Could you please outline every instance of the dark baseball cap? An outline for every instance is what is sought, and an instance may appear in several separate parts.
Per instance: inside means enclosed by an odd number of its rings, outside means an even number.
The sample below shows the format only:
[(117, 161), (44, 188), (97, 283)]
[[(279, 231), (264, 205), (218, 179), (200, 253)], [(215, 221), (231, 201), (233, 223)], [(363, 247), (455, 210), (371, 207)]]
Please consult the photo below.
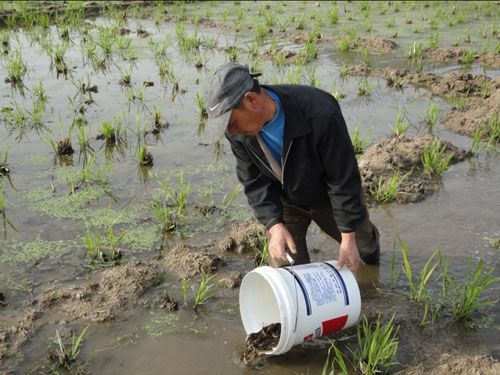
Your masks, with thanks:
[(211, 77), (207, 80), (203, 95), (209, 120), (207, 124), (215, 140), (219, 140), (223, 135), (228, 125), (232, 110), (240, 103), (245, 93), (251, 90), (254, 85), (254, 78), (260, 76), (260, 73), (252, 74), (249, 70), (248, 66), (241, 65), (234, 63), (228, 63), (219, 67)]

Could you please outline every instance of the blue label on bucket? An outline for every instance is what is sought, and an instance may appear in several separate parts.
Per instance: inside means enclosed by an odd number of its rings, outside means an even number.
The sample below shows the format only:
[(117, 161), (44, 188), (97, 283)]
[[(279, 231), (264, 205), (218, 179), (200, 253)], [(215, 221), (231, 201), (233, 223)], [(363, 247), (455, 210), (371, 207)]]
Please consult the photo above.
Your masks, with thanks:
[(344, 302), (346, 306), (349, 305), (349, 298), (346, 286), (344, 281), (342, 277), (339, 272), (334, 266), (327, 262), (321, 262), (327, 266), (336, 274), (341, 286), (343, 290), (344, 300)]
[(287, 271), (291, 274), (292, 274), (295, 280), (299, 286), (303, 294), (306, 306), (306, 311), (308, 316), (312, 314), (312, 312), (310, 300), (307, 291), (300, 278), (292, 269), (288, 268), (283, 268)]

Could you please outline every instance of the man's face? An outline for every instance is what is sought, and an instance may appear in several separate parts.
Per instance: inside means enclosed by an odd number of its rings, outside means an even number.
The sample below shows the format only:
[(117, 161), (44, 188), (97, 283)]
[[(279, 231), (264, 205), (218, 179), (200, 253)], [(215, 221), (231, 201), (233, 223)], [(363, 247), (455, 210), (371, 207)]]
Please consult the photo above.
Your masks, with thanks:
[(265, 122), (263, 112), (262, 99), (258, 93), (248, 92), (244, 96), (240, 105), (234, 109), (232, 111), (227, 128), (231, 135), (239, 134), (240, 135), (257, 135), (261, 129)]

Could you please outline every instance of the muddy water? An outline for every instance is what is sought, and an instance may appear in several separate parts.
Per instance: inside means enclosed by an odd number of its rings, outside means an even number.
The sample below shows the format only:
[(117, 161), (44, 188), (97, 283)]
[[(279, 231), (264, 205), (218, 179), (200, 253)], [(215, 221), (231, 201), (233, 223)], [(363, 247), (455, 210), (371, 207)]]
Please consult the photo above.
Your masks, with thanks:
[[(193, 96), (202, 89), (199, 84), (214, 67), (227, 60), (219, 50), (201, 49), (208, 62), (200, 71), (185, 60), (177, 47), (174, 22), (162, 22), (157, 28), (149, 16), (144, 19), (129, 19), (126, 26), (132, 30), (140, 27), (149, 31), (154, 42), (170, 37), (168, 54), (172, 59), (180, 88), (187, 91), (171, 98), (172, 84), (161, 84), (148, 41), (130, 34), (139, 57), (132, 70), (132, 87), (138, 92), (143, 89), (143, 80), (153, 80), (154, 87), (144, 88), (145, 106), (125, 102), (125, 89), (119, 84), (119, 68), (131, 65), (117, 58), (106, 75), (84, 65), (78, 45), (82, 37), (74, 31), (74, 46), (67, 51), (66, 60), (74, 69), (72, 77), (91, 80), (99, 88), (86, 112), (98, 166), (105, 165), (103, 142), (95, 139), (102, 122), (124, 112), (128, 129), (127, 146), (123, 155), (115, 154), (108, 187), (115, 199), (103, 194), (84, 204), (76, 214), (57, 209), (54, 200), (69, 196), (69, 185), (65, 173), (72, 173), (73, 169), (55, 164), (50, 147), (33, 130), (19, 143), (0, 125), (0, 148), (8, 147), (12, 187), (5, 178), (1, 179), (7, 206), (6, 217), (15, 229), (7, 223), (0, 244), (0, 290), (6, 294), (9, 305), (0, 310), (1, 328), (10, 327), (25, 308), (23, 304), (47, 289), (88, 281), (97, 271), (89, 271), (84, 265), (82, 236), (87, 225), (108, 223), (121, 216), (116, 228), (129, 231), (138, 226), (140, 230), (125, 248), (125, 259), (148, 259), (171, 248), (183, 240), (196, 245), (214, 243), (224, 235), (232, 221), (240, 221), (252, 215), (241, 192), (229, 209), (230, 216), (201, 218), (191, 211), (183, 236), (173, 235), (163, 240), (147, 218), (149, 198), (158, 190), (153, 173), (174, 183), (180, 171), (193, 186), (189, 207), (199, 203), (218, 203), (238, 185), (234, 173), (234, 161), (227, 144), (221, 160), (214, 162), (213, 149), (197, 131), (200, 120)], [(160, 308), (134, 308), (123, 312), (111, 323), (91, 324), (81, 353), (91, 373), (254, 373), (238, 361), (245, 335), (238, 316), (237, 291), (217, 288), (216, 297), (208, 303), (199, 317), (186, 308), (170, 315)], [(372, 219), (381, 231), (382, 255), (380, 269), (365, 266), (357, 275), (368, 302), (373, 304), (374, 285), (387, 286), (390, 281), (389, 262), (394, 239), (399, 236), (407, 241), (411, 260), (417, 268), (438, 248), (450, 259), (450, 271), (459, 278), (465, 274), (468, 256), (483, 260), (498, 272), (498, 250), (490, 246), (487, 238), (499, 237), (500, 166), (498, 154), (482, 154), (477, 158), (455, 165), (445, 173), (441, 189), (420, 203), (403, 205), (393, 204), (371, 208)], [(362, 77), (339, 78), (339, 70), (343, 64), (360, 62), (357, 53), (342, 53), (329, 44), (319, 44), (320, 54), (313, 66), (320, 87), (328, 91), (341, 88), (347, 96), (340, 101), (350, 132), (359, 123), (361, 136), (371, 135), (371, 143), (388, 138), (399, 108), (404, 108), (413, 125), (408, 132), (415, 135), (424, 112), (431, 102), (438, 104), (442, 115), (451, 108), (442, 98), (429, 99), (428, 91), (407, 85), (403, 91), (389, 89), (382, 78), (368, 78), (373, 90), (370, 98), (358, 97), (356, 88)], [(51, 70), (49, 58), (25, 31), (19, 30), (17, 41), (11, 36), (11, 51), (20, 48), (29, 67), (24, 99), (7, 84), (0, 85), (0, 107), (8, 107), (14, 99), (23, 107), (30, 108), (32, 87), (43, 80), (49, 98), (45, 121), (57, 139), (66, 134), (74, 115), (68, 99), (77, 93), (75, 86)], [(262, 371), (273, 374), (321, 372), (329, 345), (327, 341), (295, 348), (288, 354), (267, 360)], [(58, 326), (65, 326), (66, 322), (55, 322), (40, 329), (5, 366), (23, 373), (36, 367), (45, 357), (45, 348)], [(170, 126), (156, 139), (148, 136), (147, 141), (154, 158), (154, 167), (149, 170), (139, 169), (135, 160), (137, 107), (141, 107), (138, 125), (152, 129), (151, 108), (160, 107)], [(454, 346), (466, 353), (491, 355), (500, 359), (500, 349), (496, 335), (500, 309), (495, 305), (493, 328), (463, 333), (454, 338)], [(393, 54), (377, 55), (373, 60), (379, 66), (410, 67), (403, 51), (416, 40), (426, 41), (429, 35), (424, 22), (417, 21), (406, 27), (397, 20), (399, 51)], [(308, 235), (313, 261), (336, 258), (338, 245), (312, 225)], [(201, 27), (200, 35), (219, 38), (219, 47), (237, 44), (245, 47), (255, 39), (252, 31), (236, 34), (231, 30)], [(493, 20), (480, 19), (452, 29), (440, 28), (441, 45), (450, 45), (456, 35)], [(261, 82), (282, 82), (292, 67), (279, 68), (263, 61)], [(215, 22), (231, 22), (235, 13), (229, 3), (209, 5)], [(251, 257), (226, 256), (226, 270), (248, 271), (253, 266)], [(464, 149), (471, 147), (471, 139), (448, 132), (440, 126), (438, 136)], [(393, 32), (384, 27), (385, 16), (379, 16), (375, 6), (372, 10), (372, 33), (387, 37)], [(164, 287), (177, 301), (182, 301), (181, 284), (173, 275), (167, 275)], [(332, 37), (350, 23), (342, 17), (336, 27), (326, 23), (318, 28), (323, 35)], [(426, 70), (439, 74), (462, 70), (460, 66), (429, 63)], [(277, 32), (279, 45), (292, 50), (302, 48)], [(471, 47), (478, 49), (489, 42), (471, 32)], [(73, 158), (74, 171), (83, 167), (74, 133), (73, 145), (77, 151)], [(473, 70), (494, 78), (500, 76), (500, 71), (473, 66)], [(284, 14), (303, 14), (299, 3), (290, 3)], [(363, 21), (354, 4), (342, 4), (356, 14), (354, 24), (362, 25)], [(201, 15), (205, 11), (200, 4), (188, 5), (189, 12)], [(110, 17), (89, 20), (97, 25), (109, 25)], [(410, 352), (402, 352), (401, 357), (408, 363), (412, 361)], [(308, 12), (321, 12), (311, 3), (306, 5)], [(58, 40), (56, 27), (51, 27), (51, 39)], [(147, 301), (158, 296), (154, 291), (142, 298)], [(251, 58), (242, 54), (238, 62), (249, 63)], [(414, 33), (415, 26), (425, 30), (424, 35)], [(186, 32), (193, 33), (193, 26), (186, 23)], [(309, 83), (307, 68), (302, 83)], [(224, 10), (229, 12), (228, 21), (224, 21)], [(243, 1), (242, 7), (256, 7)], [(498, 289), (489, 291), (491, 296), (497, 295)], [(75, 329), (81, 330), (85, 325), (75, 324)], [(58, 125), (59, 115), (62, 120), (62, 131)], [(6, 72), (2, 63), (0, 77)], [(290, 25), (289, 34), (297, 31)], [(20, 251), (26, 256), (15, 258)]]

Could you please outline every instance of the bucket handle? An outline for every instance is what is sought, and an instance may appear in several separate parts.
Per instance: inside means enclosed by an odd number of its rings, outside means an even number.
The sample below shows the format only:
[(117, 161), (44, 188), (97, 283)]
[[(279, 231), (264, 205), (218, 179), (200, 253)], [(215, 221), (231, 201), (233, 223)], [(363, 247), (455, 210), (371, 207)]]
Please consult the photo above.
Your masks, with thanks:
[(298, 281), (297, 280), (298, 276), (296, 272), (293, 270), (292, 266), (294, 263), (290, 262), (290, 267), (287, 267), (291, 274), (292, 273), (293, 275), (296, 301), (296, 312), (294, 328), (293, 333), (295, 334), (297, 330), (298, 318), (298, 311), (299, 307), (298, 302), (298, 294), (297, 285)]

